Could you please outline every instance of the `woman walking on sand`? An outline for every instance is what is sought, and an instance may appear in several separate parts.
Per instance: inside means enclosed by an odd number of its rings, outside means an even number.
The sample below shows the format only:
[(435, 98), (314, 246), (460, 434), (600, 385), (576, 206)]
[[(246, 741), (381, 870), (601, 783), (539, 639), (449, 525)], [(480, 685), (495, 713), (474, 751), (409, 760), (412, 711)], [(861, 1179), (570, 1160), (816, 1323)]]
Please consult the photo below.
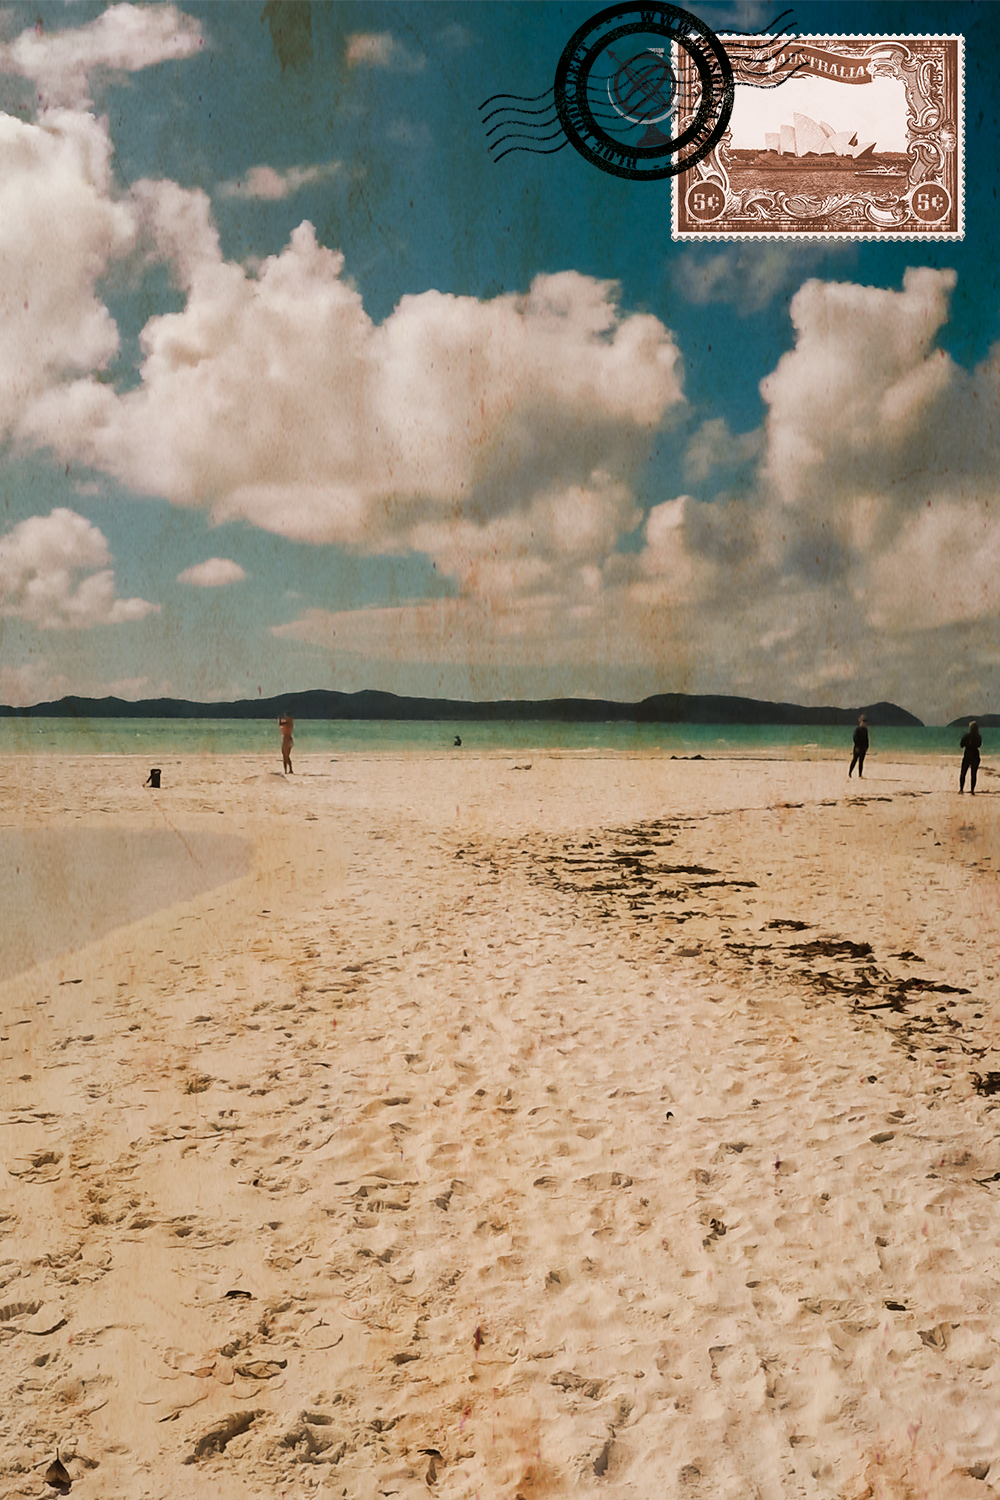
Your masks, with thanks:
[(291, 716), (283, 715), (279, 721), (279, 726), (282, 732), (282, 741), (281, 746), (283, 762), (283, 772), (288, 773), (293, 773), (291, 758), (291, 753), (293, 742), (293, 730), (294, 722)]
[(980, 753), (982, 741), (977, 721), (971, 720), (966, 734), (961, 737), (960, 746), (963, 750), (963, 757), (960, 774), (960, 793), (964, 793), (966, 776), (970, 777), (970, 793), (975, 796), (977, 774), (980, 762)]

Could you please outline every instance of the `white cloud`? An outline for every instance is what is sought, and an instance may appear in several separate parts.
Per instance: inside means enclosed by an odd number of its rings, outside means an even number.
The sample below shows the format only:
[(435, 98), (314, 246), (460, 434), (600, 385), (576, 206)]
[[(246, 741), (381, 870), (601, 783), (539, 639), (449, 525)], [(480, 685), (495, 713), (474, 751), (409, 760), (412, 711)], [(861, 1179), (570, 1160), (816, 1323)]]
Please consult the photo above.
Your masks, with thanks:
[(644, 546), (637, 556), (619, 562), (620, 610), (631, 631), (637, 636), (658, 637), (665, 619), (672, 611), (695, 604), (706, 587), (707, 565), (689, 545), (685, 533), (685, 518), (689, 508), (697, 504), (689, 497), (683, 496), (654, 506), (650, 511), (644, 527)]
[(218, 190), (220, 196), (254, 200), (275, 201), (284, 199), (313, 184), (332, 179), (342, 171), (342, 162), (335, 160), (306, 166), (295, 166), (279, 170), (267, 165), (258, 165), (251, 168), (240, 178), (221, 184)]
[(161, 608), (140, 598), (116, 599), (111, 558), (105, 538), (96, 526), (69, 509), (57, 508), (48, 517), (36, 516), (20, 522), (0, 538), (0, 615), (21, 618), (44, 629), (86, 629), (96, 626), (137, 621)]
[(52, 110), (41, 125), (29, 124), (0, 113), (0, 262), (3, 288), (0, 297), (0, 438), (10, 433), (36, 397), (67, 374), (104, 368), (120, 347), (116, 325), (94, 289), (111, 260), (126, 253), (134, 241), (134, 222), (128, 207), (111, 199), (110, 144), (105, 128), (87, 114)]
[(937, 722), (989, 699), (988, 685), (995, 672), (995, 623), (1000, 614), (1000, 463), (994, 414), (1000, 409), (1000, 366), (996, 351), (976, 371), (964, 372), (936, 352), (935, 337), (947, 311), (948, 274), (923, 272), (907, 276), (901, 291), (812, 283), (792, 306), (797, 343), (764, 385), (770, 413), (764, 432), (735, 437), (718, 420), (704, 424), (689, 448), (689, 469), (708, 478), (720, 456), (728, 463), (760, 459), (756, 480), (744, 495), (702, 502), (685, 495), (651, 507), (638, 551), (618, 551), (619, 540), (637, 524), (633, 493), (610, 466), (584, 485), (551, 490), (484, 520), (453, 514), (424, 521), (408, 535), (456, 583), (457, 597), (354, 611), (307, 610), (274, 633), (330, 652), (339, 663), (473, 666), (485, 691), (509, 691), (535, 671), (555, 672), (562, 687), (599, 664), (693, 691), (741, 692), (756, 697), (851, 705), (888, 697)]
[[(1000, 605), (1000, 346), (972, 372), (959, 368), (937, 345), (955, 273), (925, 269), (907, 271), (901, 291), (811, 281), (798, 292), (790, 306), (796, 343), (760, 387), (768, 408), (763, 452), (755, 484), (745, 496), (702, 503), (689, 499), (652, 510), (632, 598), (661, 598), (673, 611), (672, 638), (697, 636), (703, 661), (724, 661), (729, 687), (774, 697), (776, 681), (785, 680), (785, 696), (861, 702), (887, 696), (938, 719), (959, 712), (953, 666), (962, 663), (962, 682), (988, 683), (995, 670), (987, 659)], [(715, 438), (732, 453), (729, 431), (713, 422), (702, 427), (689, 448), (689, 470), (696, 478), (709, 469)]]
[(548, 535), (562, 495), (599, 496), (585, 505), (620, 507), (655, 429), (681, 397), (675, 343), (657, 318), (619, 313), (613, 285), (571, 272), (537, 278), (528, 294), (485, 301), (430, 292), (405, 298), (381, 326), (370, 322), (358, 293), (343, 279), (343, 256), (319, 247), (310, 224), (302, 224), (283, 253), (265, 262), (256, 278), (211, 252), (191, 259), (191, 290), (183, 312), (150, 320), (143, 334), (142, 388), (122, 396), (92, 381), (76, 381), (36, 401), (21, 433), (112, 474), (134, 488), (301, 540), (363, 547), (370, 551), (425, 549), (445, 562), (486, 544), (491, 525), (509, 517), (506, 546), (527, 547), (532, 528)]
[(130, 206), (137, 222), (145, 229), (152, 247), (152, 258), (164, 261), (170, 266), (178, 285), (186, 289), (190, 288), (198, 271), (205, 273), (223, 264), (218, 234), (211, 220), (211, 200), (203, 190), (182, 188), (172, 181), (140, 179), (133, 186)]
[(444, 26), (438, 34), (438, 39), (442, 44), (455, 50), (464, 50), (473, 45), (475, 40), (473, 33), (461, 23), (453, 22)]
[(871, 596), (870, 617), (876, 627), (910, 631), (974, 621), (1000, 622), (1000, 526), (996, 515), (997, 483), (992, 505), (966, 502), (933, 504), (907, 518), (897, 538), (885, 552), (875, 557), (869, 570)]
[(421, 122), (416, 124), (404, 118), (400, 118), (390, 123), (386, 133), (389, 139), (410, 149), (425, 149), (432, 141), (432, 133), (426, 123)]
[(116, 679), (103, 684), (100, 691), (93, 691), (87, 696), (111, 696), (134, 701), (142, 698), (169, 695), (170, 685), (153, 688), (148, 677), (140, 675), (126, 678)]
[(735, 468), (760, 455), (763, 445), (763, 432), (755, 431), (737, 435), (732, 434), (724, 418), (705, 420), (690, 440), (685, 455), (685, 477), (696, 482), (703, 482), (715, 471)]
[[(422, 551), (464, 594), (447, 615), (456, 653), (463, 627), (485, 643), (498, 631), (508, 648), (530, 654), (543, 634), (555, 648), (569, 631), (577, 659), (583, 660), (619, 539), (641, 521), (633, 486), (654, 432), (682, 398), (676, 344), (657, 318), (620, 312), (614, 285), (571, 272), (537, 278), (527, 294), (486, 301), (431, 292), (404, 298), (382, 325), (373, 324), (343, 273), (343, 257), (318, 245), (310, 224), (299, 227), (286, 250), (252, 272), (223, 260), (206, 195), (170, 184), (141, 182), (131, 196), (134, 215), (188, 294), (183, 312), (151, 320), (143, 332), (142, 385), (125, 396), (92, 379), (50, 380), (20, 421), (17, 436), (108, 473), (132, 488), (312, 543), (335, 543), (369, 551)], [(430, 605), (412, 618), (424, 640), (441, 638), (441, 610)]]
[[(71, 694), (95, 698), (113, 696), (128, 700), (135, 700), (145, 697), (171, 696), (174, 691), (173, 685), (165, 679), (154, 685), (144, 676), (105, 680), (77, 676), (72, 679), (63, 672), (53, 669), (45, 656), (17, 667), (0, 666), (0, 702), (14, 706), (23, 706), (54, 701)], [(223, 695), (232, 698), (240, 696), (238, 689)]]
[[(654, 429), (682, 398), (674, 339), (656, 318), (620, 313), (614, 285), (570, 272), (537, 278), (528, 294), (485, 301), (430, 292), (405, 298), (380, 327), (373, 324), (343, 273), (343, 257), (319, 246), (309, 223), (299, 227), (286, 250), (252, 271), (224, 261), (207, 194), (167, 181), (137, 181), (127, 198), (114, 196), (107, 125), (81, 112), (51, 112), (43, 126), (3, 120), (10, 170), (0, 175), (3, 245), (19, 298), (5, 301), (0, 383), (11, 434), (17, 441), (86, 463), (136, 489), (307, 541), (338, 543), (371, 551), (422, 550), (462, 586), (485, 598), (580, 586), (587, 592), (620, 533), (638, 524), (631, 488)], [(182, 313), (152, 319), (143, 331), (142, 385), (124, 396), (94, 377), (119, 350), (117, 329), (94, 289), (110, 263), (138, 245), (168, 264), (188, 298)], [(97, 577), (86, 582), (74, 608), (81, 620), (120, 610)]]
[(227, 586), (245, 579), (247, 575), (241, 566), (232, 560), (214, 557), (181, 572), (176, 579), (178, 583), (204, 588), (215, 588)]
[(795, 296), (790, 309), (797, 343), (760, 386), (769, 410), (767, 471), (782, 497), (789, 502), (802, 493), (811, 474), (826, 473), (830, 462), (855, 468), (860, 457), (871, 463), (883, 455), (897, 455), (908, 461), (901, 449), (912, 442), (956, 379), (957, 369), (933, 341), (947, 317), (948, 297), (956, 281), (955, 271), (924, 269), (906, 271), (902, 292), (845, 284), (808, 281)]
[(918, 639), (928, 628), (960, 627), (997, 620), (1000, 567), (1000, 347), (972, 372), (961, 369), (935, 343), (947, 316), (954, 271), (908, 270), (901, 291), (809, 282), (791, 304), (797, 343), (761, 386), (768, 407), (766, 455), (761, 475), (762, 491), (769, 498), (757, 536), (761, 558), (780, 572), (841, 597), (841, 606), (868, 627)]
[(672, 260), (672, 276), (674, 287), (684, 299), (697, 305), (728, 303), (742, 316), (757, 312), (800, 283), (819, 262), (832, 256), (851, 254), (849, 247), (826, 244), (775, 242), (750, 242), (721, 248), (688, 247)]
[(44, 107), (63, 105), (77, 106), (89, 102), (89, 74), (98, 69), (134, 72), (166, 61), (189, 57), (205, 45), (200, 23), (179, 11), (174, 5), (143, 5), (119, 4), (109, 6), (96, 20), (77, 27), (48, 33), (41, 24), (22, 32), (13, 42), (0, 46), (0, 72), (17, 73), (34, 81)]
[(619, 646), (615, 610), (587, 589), (587, 578), (580, 577), (575, 595), (544, 594), (484, 598), (474, 595), (344, 611), (306, 610), (298, 620), (271, 629), (276, 637), (301, 641), (335, 654), (375, 662), (483, 667), (501, 675), (548, 666), (592, 666), (597, 642), (609, 649), (600, 659), (627, 665), (650, 663), (648, 650), (637, 657)]
[(43, 657), (39, 661), (24, 663), (16, 667), (0, 663), (0, 700), (3, 704), (20, 707), (37, 703), (54, 701), (72, 692), (74, 687), (66, 674), (51, 668), (47, 659)]
[(355, 33), (348, 37), (345, 56), (349, 66), (368, 66), (382, 68), (395, 72), (410, 73), (422, 71), (426, 65), (426, 59), (423, 55), (412, 52), (396, 39), (391, 32)]

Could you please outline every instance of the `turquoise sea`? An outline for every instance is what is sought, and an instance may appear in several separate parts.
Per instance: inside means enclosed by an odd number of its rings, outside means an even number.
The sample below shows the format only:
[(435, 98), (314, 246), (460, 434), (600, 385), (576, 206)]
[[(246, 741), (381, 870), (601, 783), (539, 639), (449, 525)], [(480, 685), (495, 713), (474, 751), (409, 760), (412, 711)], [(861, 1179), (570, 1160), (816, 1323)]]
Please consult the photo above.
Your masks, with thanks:
[[(529, 751), (693, 755), (721, 758), (822, 758), (851, 753), (851, 726), (779, 726), (534, 722), (493, 722), (298, 720), (295, 726), (295, 754), (379, 753), (386, 754), (439, 753), (452, 747), (456, 734), (470, 753), (522, 754)], [(280, 730), (272, 720), (211, 720), (0, 718), (0, 754), (128, 754), (150, 759), (188, 753), (216, 755), (245, 754), (280, 755)], [(928, 756), (950, 758), (959, 753), (960, 728), (871, 728), (871, 758), (894, 760)], [(1000, 730), (984, 730), (983, 757), (1000, 752)]]

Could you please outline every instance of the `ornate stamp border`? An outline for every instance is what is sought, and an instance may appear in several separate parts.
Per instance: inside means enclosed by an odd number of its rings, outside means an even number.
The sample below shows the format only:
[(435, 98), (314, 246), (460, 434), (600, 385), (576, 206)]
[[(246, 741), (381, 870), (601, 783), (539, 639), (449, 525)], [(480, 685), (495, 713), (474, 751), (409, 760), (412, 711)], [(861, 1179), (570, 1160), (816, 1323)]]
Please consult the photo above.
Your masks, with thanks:
[[(906, 150), (880, 166), (877, 155), (858, 160), (827, 155), (796, 159), (789, 151), (776, 162), (775, 151), (734, 151), (730, 130), (700, 162), (673, 179), (672, 238), (683, 241), (788, 238), (904, 239), (961, 240), (964, 236), (964, 39), (960, 36), (876, 35), (792, 37), (773, 63), (775, 100), (781, 100), (781, 83), (797, 65), (799, 77), (836, 77), (839, 69), (856, 86), (880, 78), (898, 79), (904, 85), (906, 105)], [(737, 85), (741, 84), (741, 58), (736, 48), (732, 66)]]

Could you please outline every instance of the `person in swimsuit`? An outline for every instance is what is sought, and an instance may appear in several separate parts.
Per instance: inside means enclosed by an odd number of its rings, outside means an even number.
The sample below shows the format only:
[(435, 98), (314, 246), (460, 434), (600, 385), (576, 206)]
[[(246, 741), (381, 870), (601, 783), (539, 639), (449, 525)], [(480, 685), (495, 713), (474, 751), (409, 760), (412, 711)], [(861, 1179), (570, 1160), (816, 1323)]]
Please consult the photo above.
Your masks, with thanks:
[(977, 721), (971, 720), (966, 734), (961, 737), (960, 745), (963, 750), (963, 757), (960, 774), (960, 793), (964, 793), (966, 776), (969, 775), (971, 795), (975, 795), (977, 775), (980, 762), (980, 753), (982, 741)]
[(859, 779), (863, 777), (863, 763), (869, 747), (868, 729), (865, 716), (861, 715), (853, 735), (853, 755), (849, 770), (849, 779), (857, 764)]
[(281, 745), (283, 761), (283, 769), (285, 773), (293, 773), (291, 758), (291, 753), (293, 742), (293, 719), (287, 715), (283, 715), (279, 721), (279, 726), (282, 732), (282, 741)]

